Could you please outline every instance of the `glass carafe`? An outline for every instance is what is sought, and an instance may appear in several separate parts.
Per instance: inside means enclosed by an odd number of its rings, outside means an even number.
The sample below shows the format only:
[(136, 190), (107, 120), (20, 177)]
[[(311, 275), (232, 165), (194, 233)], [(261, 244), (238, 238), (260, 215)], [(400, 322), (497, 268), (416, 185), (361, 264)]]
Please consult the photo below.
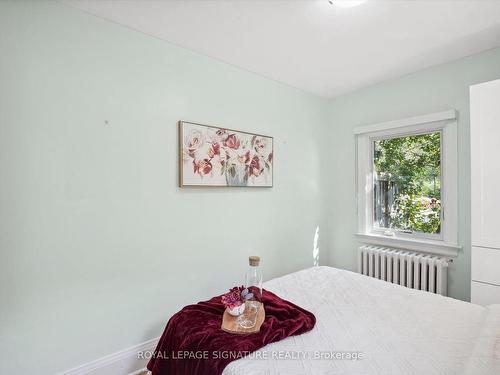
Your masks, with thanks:
[(253, 306), (258, 307), (262, 301), (262, 289), (263, 277), (261, 269), (259, 266), (260, 262), (260, 257), (256, 256), (249, 256), (249, 267), (245, 275), (245, 287), (254, 295), (249, 301)]

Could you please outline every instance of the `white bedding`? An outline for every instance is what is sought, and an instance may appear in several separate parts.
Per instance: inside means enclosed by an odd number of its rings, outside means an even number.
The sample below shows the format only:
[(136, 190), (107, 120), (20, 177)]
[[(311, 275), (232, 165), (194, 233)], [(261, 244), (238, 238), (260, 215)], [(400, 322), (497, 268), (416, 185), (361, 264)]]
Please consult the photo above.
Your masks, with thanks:
[[(222, 375), (336, 375), (366, 374), (395, 375), (500, 375), (500, 305), (484, 307), (429, 293), (413, 290), (358, 274), (329, 267), (315, 267), (266, 282), (264, 287), (282, 297), (314, 313), (317, 319), (316, 326), (311, 332), (268, 345), (249, 357), (232, 362), (224, 371)], [(332, 352), (361, 352), (363, 357), (357, 360), (337, 359), (314, 359), (319, 355), (328, 356)]]

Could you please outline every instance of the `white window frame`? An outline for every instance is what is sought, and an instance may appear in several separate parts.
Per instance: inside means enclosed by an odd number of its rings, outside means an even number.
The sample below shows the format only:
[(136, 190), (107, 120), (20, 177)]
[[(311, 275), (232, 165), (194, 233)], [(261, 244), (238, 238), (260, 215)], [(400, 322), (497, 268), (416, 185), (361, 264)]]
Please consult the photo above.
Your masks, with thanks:
[[(457, 142), (457, 118), (455, 109), (446, 111), (355, 128), (357, 155), (357, 165), (356, 182), (357, 188), (358, 238), (364, 243), (394, 247), (428, 253), (451, 256), (456, 256), (460, 247), (458, 243), (458, 215), (457, 169), (458, 165)], [(373, 212), (373, 145), (376, 140), (430, 133), (437, 131), (441, 132), (441, 230), (439, 234), (433, 235), (421, 233), (405, 233), (398, 231), (390, 231), (374, 227)]]

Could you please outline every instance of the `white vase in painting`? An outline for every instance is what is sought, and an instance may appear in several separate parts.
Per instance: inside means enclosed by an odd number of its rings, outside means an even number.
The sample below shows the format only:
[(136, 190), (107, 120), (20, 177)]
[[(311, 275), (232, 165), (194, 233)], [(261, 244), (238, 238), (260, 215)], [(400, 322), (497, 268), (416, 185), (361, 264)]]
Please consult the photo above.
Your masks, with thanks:
[(226, 181), (228, 186), (248, 186), (248, 176), (246, 172), (245, 164), (235, 164), (228, 168), (225, 173), (226, 177)]

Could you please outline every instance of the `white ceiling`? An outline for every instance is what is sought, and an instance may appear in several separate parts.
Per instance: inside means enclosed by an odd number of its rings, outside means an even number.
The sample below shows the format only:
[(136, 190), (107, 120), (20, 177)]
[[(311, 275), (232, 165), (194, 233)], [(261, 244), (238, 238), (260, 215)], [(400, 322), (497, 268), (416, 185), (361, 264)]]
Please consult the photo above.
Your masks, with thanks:
[(500, 0), (369, 0), (358, 7), (342, 8), (330, 5), (327, 0), (297, 0), (285, 1), (269, 0), (183, 1), (66, 0), (67, 3), (93, 14), (267, 77), (324, 97), (332, 97), (355, 89), (479, 52), (500, 45)]

